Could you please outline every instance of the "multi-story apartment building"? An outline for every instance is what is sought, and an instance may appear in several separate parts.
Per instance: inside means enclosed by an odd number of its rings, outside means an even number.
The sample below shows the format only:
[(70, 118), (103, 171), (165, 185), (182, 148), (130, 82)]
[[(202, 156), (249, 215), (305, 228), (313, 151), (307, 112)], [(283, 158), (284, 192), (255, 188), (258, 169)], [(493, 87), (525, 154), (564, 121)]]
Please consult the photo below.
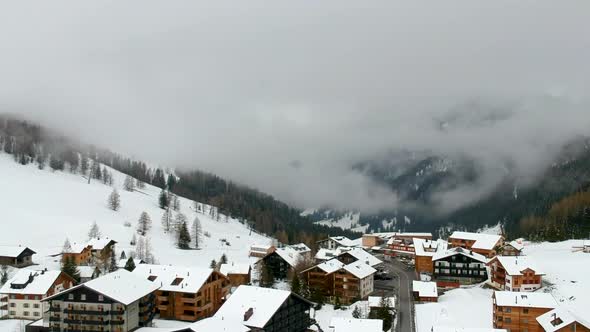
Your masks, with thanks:
[(537, 320), (538, 317), (552, 310), (558, 306), (552, 295), (548, 293), (529, 293), (501, 291), (495, 291), (493, 295), (493, 327), (505, 329), (511, 332), (543, 332), (544, 330)]
[(489, 261), (487, 265), (490, 267), (490, 281), (491, 285), (498, 289), (503, 290), (519, 292), (528, 292), (538, 290), (542, 285), (542, 277), (544, 274), (537, 268), (535, 263), (528, 257), (524, 256), (496, 256)]
[(448, 246), (448, 242), (441, 240), (434, 241), (430, 240), (426, 240), (419, 238), (414, 238), (413, 240), (415, 252), (415, 266), (416, 272), (421, 273), (427, 273), (431, 274), (434, 273), (434, 267), (432, 259), (437, 253), (446, 251)]
[(155, 314), (155, 299), (154, 292), (161, 286), (142, 278), (122, 269), (79, 285), (44, 299), (49, 305), (48, 331), (53, 332), (86, 331), (128, 332), (144, 326), (149, 326)]
[[(214, 316), (218, 322), (240, 322), (252, 331), (277, 332), (302, 332), (307, 331), (311, 323), (309, 314), (312, 303), (297, 295), (288, 291), (250, 286), (240, 286), (236, 290)], [(203, 329), (199, 331), (223, 331), (217, 328), (215, 329)], [(242, 330), (234, 328), (231, 331), (241, 332)]]
[(36, 252), (26, 247), (18, 246), (0, 246), (0, 265), (5, 265), (20, 268), (32, 265), (33, 263), (32, 257)]
[(491, 258), (497, 254), (497, 249), (502, 246), (504, 240), (502, 236), (498, 235), (466, 232), (461, 232), (455, 231), (449, 238), (450, 247), (453, 248), (459, 247), (471, 250), (488, 258)]
[(193, 321), (212, 316), (221, 306), (224, 302), (231, 286), (228, 278), (219, 272), (210, 269), (144, 264), (140, 264), (134, 269), (132, 274), (152, 283), (159, 288), (155, 293), (156, 297), (156, 311), (161, 318), (189, 321)]
[(456, 247), (443, 252), (438, 252), (432, 259), (434, 266), (434, 276), (437, 280), (444, 281), (456, 282), (460, 284), (467, 284), (481, 282), (487, 280), (488, 276), (486, 267), (487, 259), (482, 255), (460, 247)]
[(73, 287), (75, 280), (60, 271), (50, 271), (42, 270), (38, 271), (30, 270), (19, 270), (13, 278), (6, 282), (0, 290), (0, 310), (7, 312), (7, 318), (16, 319), (25, 319), (36, 320), (41, 319), (48, 309), (48, 305), (42, 302), (42, 299), (69, 288)]

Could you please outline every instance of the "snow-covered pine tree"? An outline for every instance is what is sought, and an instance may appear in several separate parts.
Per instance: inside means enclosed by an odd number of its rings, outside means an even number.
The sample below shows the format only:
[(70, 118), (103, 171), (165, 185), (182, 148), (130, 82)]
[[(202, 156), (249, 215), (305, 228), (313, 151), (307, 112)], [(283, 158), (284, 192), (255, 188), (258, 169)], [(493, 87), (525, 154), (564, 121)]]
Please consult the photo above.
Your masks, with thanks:
[(132, 257), (129, 257), (129, 258), (126, 263), (124, 268), (128, 271), (132, 272), (136, 267), (134, 261)]
[(107, 204), (108, 203), (109, 208), (115, 211), (117, 211), (120, 207), (120, 195), (117, 190), (116, 187), (109, 196), (108, 200)]
[(135, 182), (133, 178), (131, 176), (127, 175), (124, 181), (123, 187), (126, 191), (133, 192), (135, 189)]
[(191, 240), (189, 232), (187, 226), (186, 222), (183, 222), (180, 226), (178, 234), (178, 239), (177, 244), (179, 249), (189, 249), (190, 247)]
[(146, 211), (142, 212), (139, 219), (138, 220), (137, 229), (137, 233), (143, 236), (145, 236), (147, 233), (151, 228), (151, 219), (149, 215), (145, 212)]
[(89, 240), (93, 238), (99, 238), (101, 237), (101, 233), (97, 224), (96, 221), (94, 221), (88, 233), (88, 236)]
[(160, 208), (163, 209), (167, 208), (169, 206), (168, 197), (168, 196), (165, 190), (162, 189), (159, 196), (159, 200), (158, 198)]
[(199, 249), (201, 243), (202, 235), (202, 228), (201, 223), (198, 217), (199, 216), (195, 216), (191, 229), (193, 241), (194, 241), (194, 248)]
[(175, 230), (179, 230), (183, 223), (187, 223), (188, 221), (187, 216), (180, 212), (178, 212), (175, 217), (174, 224), (174, 226)]
[(109, 272), (113, 272), (117, 270), (118, 268), (115, 249), (113, 248), (111, 251), (109, 266)]
[(169, 232), (172, 228), (173, 220), (173, 216), (171, 211), (169, 208), (164, 211), (164, 212), (161, 219), (162, 229), (163, 227), (164, 231)]

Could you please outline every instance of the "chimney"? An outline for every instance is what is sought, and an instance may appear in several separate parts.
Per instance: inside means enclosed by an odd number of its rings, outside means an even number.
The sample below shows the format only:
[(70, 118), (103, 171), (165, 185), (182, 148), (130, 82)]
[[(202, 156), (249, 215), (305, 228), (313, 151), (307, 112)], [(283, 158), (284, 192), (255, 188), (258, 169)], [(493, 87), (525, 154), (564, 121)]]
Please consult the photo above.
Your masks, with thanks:
[(251, 317), (253, 314), (253, 308), (249, 308), (244, 314), (244, 321), (248, 321)]

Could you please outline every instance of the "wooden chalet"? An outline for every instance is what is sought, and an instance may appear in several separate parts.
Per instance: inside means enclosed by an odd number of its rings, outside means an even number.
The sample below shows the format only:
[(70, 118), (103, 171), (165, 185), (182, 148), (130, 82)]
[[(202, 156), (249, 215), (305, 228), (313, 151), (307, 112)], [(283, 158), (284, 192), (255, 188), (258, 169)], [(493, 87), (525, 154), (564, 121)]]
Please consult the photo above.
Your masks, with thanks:
[(529, 258), (525, 256), (496, 256), (487, 263), (490, 268), (490, 281), (492, 286), (498, 289), (503, 290), (519, 292), (532, 292), (542, 287), (542, 278), (544, 273), (540, 271), (534, 262)]
[(236, 287), (241, 285), (245, 285), (250, 284), (251, 280), (251, 266), (248, 264), (237, 264), (232, 262), (225, 264), (221, 264), (219, 271), (229, 279), (231, 286)]
[(437, 280), (455, 282), (461, 284), (469, 284), (482, 282), (488, 279), (486, 265), (487, 261), (486, 257), (482, 255), (461, 247), (456, 247), (436, 254), (432, 258), (434, 265), (434, 276)]
[(500, 235), (496, 235), (477, 233), (455, 231), (449, 238), (450, 247), (454, 248), (458, 247), (471, 250), (488, 258), (491, 258), (497, 255), (498, 249), (504, 245), (504, 238)]
[(293, 272), (295, 267), (300, 261), (304, 259), (297, 251), (288, 247), (278, 248), (272, 252), (263, 257), (257, 264), (264, 264), (265, 268), (272, 274), (275, 279), (287, 279), (289, 275)]
[(115, 246), (117, 242), (111, 239), (107, 238), (92, 238), (87, 244), (87, 246), (90, 246), (91, 252), (95, 258), (102, 258), (109, 257)]
[(0, 265), (5, 265), (20, 268), (29, 266), (33, 264), (32, 256), (37, 253), (27, 247), (17, 246), (0, 246)]
[(159, 288), (155, 293), (156, 297), (156, 312), (160, 318), (187, 321), (194, 321), (212, 316), (221, 306), (225, 301), (230, 289), (230, 281), (225, 275), (211, 269), (194, 268), (158, 265), (140, 264), (133, 270), (132, 274), (144, 280), (148, 280)]
[[(303, 332), (307, 331), (311, 323), (310, 318), (310, 311), (312, 303), (296, 294), (287, 291), (268, 288), (263, 288), (251, 286), (239, 286), (231, 296), (217, 312), (214, 317), (223, 321), (236, 322), (240, 322), (252, 331), (269, 332)], [(231, 331), (240, 332), (236, 328)]]
[(590, 322), (581, 318), (576, 314), (562, 307), (558, 307), (537, 317), (536, 320), (545, 332), (569, 331), (582, 332), (590, 332)]
[(62, 253), (62, 261), (64, 262), (71, 259), (77, 265), (86, 265), (90, 263), (93, 257), (92, 251), (92, 247), (86, 244), (80, 244), (74, 243), (69, 250)]
[(499, 291), (493, 293), (493, 327), (513, 331), (543, 332), (544, 330), (540, 323), (539, 323), (536, 318), (558, 307), (557, 303), (551, 294), (547, 293), (530, 293)]
[(413, 295), (415, 300), (421, 302), (438, 302), (438, 290), (436, 282), (414, 281), (412, 283), (412, 289)]
[(506, 242), (501, 248), (500, 253), (503, 256), (520, 256), (522, 255), (522, 251), (524, 248), (524, 244), (523, 246), (522, 242), (516, 241)]

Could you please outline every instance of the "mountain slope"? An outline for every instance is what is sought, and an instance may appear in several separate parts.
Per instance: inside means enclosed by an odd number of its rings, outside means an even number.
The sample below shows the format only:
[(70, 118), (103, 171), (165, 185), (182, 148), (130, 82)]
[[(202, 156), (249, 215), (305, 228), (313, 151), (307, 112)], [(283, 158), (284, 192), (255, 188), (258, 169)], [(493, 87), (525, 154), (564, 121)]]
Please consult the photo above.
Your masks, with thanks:
[[(159, 188), (148, 185), (140, 191), (132, 192), (123, 191), (122, 187), (125, 175), (112, 169), (114, 184), (121, 196), (121, 207), (119, 211), (112, 211), (107, 206), (107, 198), (113, 188), (93, 180), (90, 184), (80, 175), (62, 171), (40, 170), (33, 164), (23, 165), (14, 162), (11, 155), (0, 153), (0, 173), (3, 179), (0, 189), (1, 210), (0, 245), (18, 245), (29, 246), (38, 253), (35, 257), (35, 261), (50, 268), (58, 268), (58, 258), (50, 256), (60, 252), (67, 236), (72, 243), (86, 241), (91, 222), (96, 221), (103, 235), (119, 242), (117, 246), (118, 255), (123, 250), (128, 254), (135, 249), (130, 243), (139, 217), (142, 211), (146, 211), (152, 218), (152, 228), (148, 233), (156, 260), (162, 264), (209, 266), (209, 262), (213, 259), (218, 260), (222, 254), (226, 254), (229, 259), (238, 262), (249, 262), (248, 249), (253, 243), (271, 243), (271, 239), (248, 230), (246, 226), (234, 219), (218, 222), (208, 216), (194, 211), (194, 202), (180, 197), (181, 212), (185, 214), (190, 222), (198, 215), (203, 231), (210, 233), (210, 237), (203, 237), (202, 250), (180, 250), (175, 247), (176, 240), (174, 236), (163, 231), (160, 221), (163, 211), (158, 205)], [(228, 240), (230, 246), (223, 244), (222, 239)], [(130, 222), (132, 227), (126, 227), (124, 222)]]

